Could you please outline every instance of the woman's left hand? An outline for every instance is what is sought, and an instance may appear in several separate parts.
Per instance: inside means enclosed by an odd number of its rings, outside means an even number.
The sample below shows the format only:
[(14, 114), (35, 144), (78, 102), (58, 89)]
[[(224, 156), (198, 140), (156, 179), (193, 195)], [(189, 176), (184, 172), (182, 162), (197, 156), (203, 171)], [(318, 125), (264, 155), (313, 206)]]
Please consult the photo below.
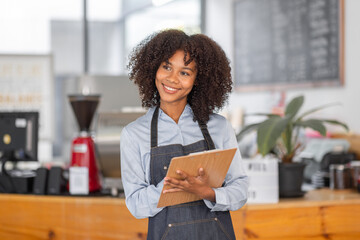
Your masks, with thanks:
[(163, 193), (167, 193), (183, 191), (189, 192), (197, 195), (202, 199), (206, 199), (215, 202), (215, 193), (213, 189), (209, 185), (208, 176), (205, 172), (203, 168), (199, 168), (198, 172), (199, 176), (189, 176), (186, 172), (179, 170), (176, 171), (180, 178), (180, 179), (165, 177), (164, 181), (164, 185), (170, 186), (171, 188), (163, 191)]

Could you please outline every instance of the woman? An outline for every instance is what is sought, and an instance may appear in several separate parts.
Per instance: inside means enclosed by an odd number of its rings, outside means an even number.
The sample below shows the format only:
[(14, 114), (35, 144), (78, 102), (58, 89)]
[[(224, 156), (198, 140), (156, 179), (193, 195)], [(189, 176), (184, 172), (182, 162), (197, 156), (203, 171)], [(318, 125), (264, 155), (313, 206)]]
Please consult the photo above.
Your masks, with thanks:
[[(198, 176), (189, 176), (186, 172), (177, 171), (183, 181), (165, 177), (170, 161), (174, 157), (204, 150), (238, 148), (234, 132), (228, 121), (222, 116), (212, 113), (223, 106), (230, 92), (232, 83), (229, 63), (223, 50), (212, 40), (205, 35), (199, 34), (188, 36), (184, 32), (176, 30), (167, 30), (152, 35), (139, 44), (134, 50), (131, 56), (129, 65), (130, 77), (138, 86), (143, 106), (149, 108), (147, 113), (124, 128), (121, 137), (121, 169), (127, 207), (136, 218), (149, 218), (148, 239), (235, 239), (234, 232), (229, 212), (240, 208), (246, 203), (248, 182), (241, 166), (241, 158), (238, 149), (235, 155), (222, 187), (214, 189), (209, 187), (207, 174), (200, 168)], [(164, 193), (179, 191), (187, 191), (195, 194), (204, 200), (162, 208), (156, 208), (164, 183), (172, 187)]]

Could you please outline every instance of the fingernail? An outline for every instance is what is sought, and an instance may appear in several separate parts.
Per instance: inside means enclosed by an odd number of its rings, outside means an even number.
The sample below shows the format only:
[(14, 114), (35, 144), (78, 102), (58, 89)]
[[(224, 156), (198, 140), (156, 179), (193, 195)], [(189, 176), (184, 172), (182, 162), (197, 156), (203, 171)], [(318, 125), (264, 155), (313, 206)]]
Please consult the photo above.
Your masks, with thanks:
[(180, 171), (178, 170), (175, 172), (178, 174), (180, 174)]

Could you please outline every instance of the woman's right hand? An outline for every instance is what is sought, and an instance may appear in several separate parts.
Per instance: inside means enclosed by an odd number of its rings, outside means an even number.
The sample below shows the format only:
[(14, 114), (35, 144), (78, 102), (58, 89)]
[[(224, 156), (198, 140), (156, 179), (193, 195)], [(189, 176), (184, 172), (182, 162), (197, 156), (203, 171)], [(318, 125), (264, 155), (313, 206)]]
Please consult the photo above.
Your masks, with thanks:
[(164, 181), (164, 185), (170, 186), (171, 188), (163, 191), (163, 193), (167, 193), (183, 191), (192, 193), (198, 196), (202, 199), (206, 199), (210, 201), (215, 202), (215, 191), (210, 187), (208, 177), (203, 168), (199, 168), (198, 172), (198, 176), (192, 176), (183, 171), (179, 170), (176, 171), (180, 179), (165, 177)]

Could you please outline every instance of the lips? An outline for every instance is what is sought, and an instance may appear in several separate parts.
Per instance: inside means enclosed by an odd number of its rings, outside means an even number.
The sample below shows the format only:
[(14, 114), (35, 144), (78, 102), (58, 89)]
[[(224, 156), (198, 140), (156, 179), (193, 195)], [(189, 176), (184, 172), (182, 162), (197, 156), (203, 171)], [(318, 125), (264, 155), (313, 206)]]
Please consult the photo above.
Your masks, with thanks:
[(173, 94), (180, 90), (180, 89), (175, 88), (167, 86), (163, 84), (162, 83), (163, 87), (163, 88), (166, 93)]

